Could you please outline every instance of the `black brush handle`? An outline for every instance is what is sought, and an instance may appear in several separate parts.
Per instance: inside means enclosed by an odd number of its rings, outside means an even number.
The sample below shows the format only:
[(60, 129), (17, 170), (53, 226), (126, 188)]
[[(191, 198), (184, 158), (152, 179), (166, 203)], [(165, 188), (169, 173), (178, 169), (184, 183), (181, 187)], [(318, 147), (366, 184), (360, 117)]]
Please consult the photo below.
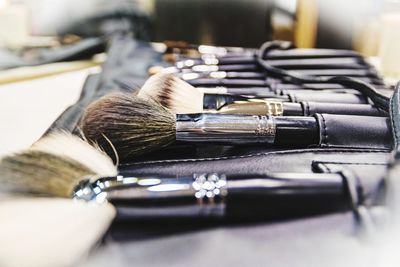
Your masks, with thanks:
[(298, 103), (306, 101), (316, 102), (331, 103), (354, 104), (368, 104), (368, 98), (360, 94), (341, 93), (323, 92), (319, 92), (311, 91), (309, 92), (297, 92), (289, 94), (283, 95), (278, 95), (272, 92), (265, 92), (261, 98), (259, 98), (247, 95), (218, 94), (204, 94), (203, 103), (203, 107), (205, 110), (212, 109), (219, 109), (227, 104), (231, 104), (237, 101), (244, 101), (262, 99), (272, 99), (284, 102), (289, 102)]
[(74, 197), (91, 201), (101, 201), (100, 194), (117, 207), (119, 217), (134, 219), (212, 218), (216, 217), (237, 220), (278, 219), (350, 209), (345, 180), (340, 174), (330, 173), (278, 173), (266, 175), (227, 176), (223, 174), (211, 173), (200, 174), (177, 177), (160, 177), (156, 175), (149, 177), (132, 176), (128, 177), (121, 176), (100, 178), (93, 182), (84, 180), (76, 187)]
[(184, 142), (193, 143), (241, 145), (262, 145), (268, 147), (282, 147), (295, 148), (317, 146), (334, 146), (345, 147), (343, 146), (371, 148), (372, 147), (387, 148), (391, 146), (391, 133), (388, 126), (388, 118), (384, 117), (361, 116), (355, 115), (323, 114), (315, 114), (314, 117), (278, 116), (247, 115), (239, 114), (197, 113), (199, 114), (180, 114), (176, 115), (176, 140)]
[(243, 179), (231, 179), (227, 181), (228, 191), (226, 198), (226, 217), (237, 220), (250, 218), (257, 219), (261, 218), (266, 219), (278, 219), (316, 214), (331, 211), (342, 211), (350, 208), (349, 202), (342, 175), (336, 174), (291, 173), (290, 173), (282, 173), (260, 178), (255, 177)]
[[(291, 93), (311, 92), (315, 92), (317, 94), (322, 91), (324, 92), (337, 93), (345, 93), (360, 94), (358, 91), (353, 89), (340, 87), (335, 88), (325, 87), (327, 88), (300, 87), (302, 86), (297, 87), (293, 86), (287, 87), (286, 86), (279, 89), (273, 90), (267, 87), (244, 87), (230, 88), (222, 87), (225, 93), (233, 95), (241, 95), (257, 97), (263, 97), (263, 98), (271, 96), (271, 92), (275, 92), (278, 95), (283, 95)], [(218, 91), (222, 89), (217, 87), (213, 88), (202, 87), (208, 90), (206, 91), (212, 95), (213, 91), (218, 93)], [(280, 88), (279, 86), (275, 88)]]
[(263, 55), (265, 59), (303, 59), (308, 58), (306, 59), (315, 58), (343, 58), (348, 57), (362, 59), (362, 57), (357, 52), (350, 50), (327, 49), (323, 49), (319, 48), (317, 49), (303, 48), (292, 49), (284, 50), (276, 49), (269, 51), (267, 55)]
[[(240, 95), (222, 94), (204, 94), (203, 103), (203, 108), (206, 110), (212, 109), (216, 110), (228, 104), (231, 104), (237, 101), (248, 101), (249, 99), (253, 99), (253, 97), (249, 96)], [(283, 101), (289, 101), (289, 97), (285, 96), (279, 96), (275, 94), (272, 92), (265, 92), (264, 97), (272, 98), (277, 99)]]
[(192, 85), (196, 87), (214, 87), (218, 86), (233, 87), (264, 87), (268, 86), (268, 84), (265, 80), (253, 79), (224, 79), (202, 78), (198, 78), (200, 79), (188, 80), (187, 82)]
[[(347, 115), (352, 115), (373, 116), (387, 116), (387, 114), (381, 110), (369, 104), (350, 104), (334, 103), (312, 102), (300, 102), (302, 112), (304, 116), (312, 116), (318, 113), (338, 114)], [(284, 115), (290, 115), (290, 106), (296, 103), (284, 103)]]
[(288, 117), (274, 117), (276, 128), (275, 137), (273, 145), (279, 147), (306, 147), (319, 144), (319, 128), (315, 118), (313, 117), (301, 117), (292, 116)]
[(296, 59), (274, 60), (267, 60), (266, 62), (270, 65), (274, 67), (281, 68), (289, 70), (294, 69), (366, 69), (370, 67), (362, 60), (355, 58), (333, 58), (331, 59), (319, 58), (317, 59)]
[[(288, 50), (274, 50), (269, 52), (265, 59), (272, 60), (290, 60), (297, 59), (317, 59), (321, 58), (325, 59), (336, 58), (350, 58), (361, 59), (361, 56), (357, 53), (353, 51), (347, 50), (321, 49), (292, 49)], [(235, 53), (229, 53), (225, 56), (217, 57), (215, 62), (217, 65), (240, 64), (250, 64), (256, 62), (254, 53), (249, 52), (245, 52), (241, 54)], [(193, 60), (193, 64), (203, 64), (207, 62), (200, 60)]]
[(294, 90), (289, 93), (285, 93), (283, 96), (289, 97), (291, 103), (292, 102), (298, 103), (306, 101), (329, 103), (355, 104), (368, 104), (368, 98), (362, 94), (356, 93), (358, 94), (348, 93), (317, 91), (310, 90), (308, 91), (305, 90), (299, 91)]

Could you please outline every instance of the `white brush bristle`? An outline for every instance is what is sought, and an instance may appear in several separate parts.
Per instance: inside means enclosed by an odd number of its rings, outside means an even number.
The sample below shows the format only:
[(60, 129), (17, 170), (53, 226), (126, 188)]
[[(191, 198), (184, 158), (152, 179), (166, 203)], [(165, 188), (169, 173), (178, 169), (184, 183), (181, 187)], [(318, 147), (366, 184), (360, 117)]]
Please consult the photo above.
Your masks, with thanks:
[(71, 134), (63, 132), (51, 134), (43, 138), (30, 147), (33, 150), (45, 152), (72, 159), (78, 162), (91, 170), (95, 173), (100, 174), (103, 176), (113, 176), (117, 174), (117, 167), (113, 163), (110, 157), (98, 148), (92, 146), (83, 140)]
[(93, 247), (103, 236), (116, 214), (115, 208), (111, 204), (93, 205), (93, 203), (78, 202), (68, 199), (46, 198), (17, 198), (0, 201), (1, 224), (0, 233), (0, 242), (2, 246), (0, 250), (0, 266), (48, 267), (59, 266), (77, 266), (88, 254)]
[(201, 91), (167, 71), (163, 71), (150, 77), (145, 83), (137, 95), (140, 97), (151, 98), (159, 102), (174, 113), (177, 114), (198, 113), (203, 112), (203, 99), (204, 95)]

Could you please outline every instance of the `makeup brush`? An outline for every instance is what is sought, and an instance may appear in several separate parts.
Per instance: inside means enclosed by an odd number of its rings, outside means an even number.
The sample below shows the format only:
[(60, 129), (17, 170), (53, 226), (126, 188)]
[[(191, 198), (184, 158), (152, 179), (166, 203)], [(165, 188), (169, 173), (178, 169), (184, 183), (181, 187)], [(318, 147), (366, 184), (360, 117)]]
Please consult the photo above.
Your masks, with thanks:
[[(240, 101), (255, 100), (255, 97), (250, 96), (226, 94), (218, 94), (224, 92), (224, 88), (220, 89), (216, 87), (214, 95), (209, 93), (213, 91), (194, 87), (178, 78), (174, 74), (167, 72), (161, 72), (150, 77), (145, 83), (139, 92), (137, 96), (156, 100), (175, 114), (201, 113), (205, 109), (219, 109), (227, 105)], [(279, 96), (272, 92), (268, 92), (265, 88), (263, 98), (272, 98), (268, 100), (262, 100), (268, 105), (269, 103), (288, 102), (314, 101), (315, 102), (340, 102), (340, 105), (346, 105), (348, 103), (366, 103), (367, 99), (358, 93), (350, 94), (341, 94), (332, 92), (328, 93), (324, 91), (322, 92), (308, 91), (296, 92), (289, 94)], [(347, 113), (345, 106), (340, 109), (339, 103), (329, 110), (329, 103), (324, 110), (323, 105), (319, 105), (321, 112), (326, 113), (330, 110), (336, 114), (341, 109), (344, 112), (339, 114), (351, 114), (353, 109), (349, 108)], [(288, 106), (284, 109), (288, 110), (294, 105), (286, 104), (278, 104)], [(369, 108), (365, 106), (366, 110), (371, 109), (372, 114), (376, 112), (373, 107)], [(234, 105), (237, 112), (240, 105)], [(275, 113), (263, 115), (281, 115), (277, 113)], [(256, 106), (254, 103), (251, 107), (253, 110)], [(355, 115), (360, 114), (358, 111)], [(367, 114), (371, 114), (367, 110)], [(301, 107), (298, 107), (299, 112)], [(256, 115), (260, 112), (259, 110)], [(207, 94), (202, 93), (207, 92)]]
[(237, 101), (231, 104), (224, 105), (215, 112), (221, 114), (236, 114), (257, 115), (288, 116), (312, 116), (318, 113), (320, 113), (350, 115), (375, 116), (387, 116), (386, 113), (369, 104), (352, 104), (330, 103), (303, 101), (298, 103), (282, 102), (271, 100), (266, 100), (262, 101)]
[[(179, 114), (198, 113), (203, 112), (203, 108), (210, 109), (215, 109), (228, 103), (232, 103), (238, 100), (247, 100), (249, 97), (239, 96), (235, 96), (227, 94), (209, 94), (205, 95), (202, 90), (197, 88), (182, 80), (167, 70), (165, 70), (154, 75), (149, 78), (138, 92), (138, 97), (155, 100), (156, 101), (173, 112)], [(268, 96), (280, 98), (270, 91)]]
[[(153, 151), (172, 143), (174, 140), (188, 142), (216, 144), (262, 144), (275, 147), (306, 147), (320, 144), (324, 135), (316, 117), (298, 117), (294, 116), (282, 117), (207, 113), (189, 114), (174, 114), (156, 102), (138, 97), (131, 94), (106, 95), (94, 103), (86, 110), (81, 125), (83, 132), (88, 139), (101, 145), (106, 151), (110, 152), (106, 141), (112, 142), (118, 152), (121, 162), (128, 162), (140, 154)], [(358, 144), (371, 137), (364, 134), (370, 130), (369, 125), (379, 126), (379, 131), (375, 131), (374, 138), (384, 143), (391, 137), (387, 127), (388, 119), (381, 117), (334, 115), (328, 116), (335, 116), (338, 123), (335, 128), (339, 127), (342, 120), (346, 123), (351, 116), (353, 129), (352, 137), (360, 138)]]
[[(75, 139), (68, 142), (67, 153), (56, 153), (58, 150), (37, 144), (35, 148), (26, 150), (4, 158), (0, 163), (2, 191), (15, 194), (56, 196), (89, 202), (99, 207), (109, 208), (106, 203), (112, 203), (117, 209), (119, 219), (130, 218), (136, 220), (190, 218), (216, 218), (234, 220), (278, 219), (350, 209), (346, 177), (340, 173), (273, 173), (266, 175), (229, 175), (214, 173), (193, 173), (177, 177), (173, 175), (164, 177), (153, 175), (149, 177), (116, 175), (116, 168), (111, 164), (111, 160), (85, 143)], [(88, 156), (87, 161), (96, 160), (110, 167), (105, 169), (112, 176), (102, 176), (85, 163), (75, 160), (84, 158), (78, 152)], [(76, 211), (74, 220), (86, 220), (86, 231), (91, 232), (93, 215), (87, 216)], [(56, 229), (68, 235), (57, 241), (70, 243), (70, 238), (76, 238), (67, 228)], [(0, 210), (10, 214), (10, 209), (14, 210), (16, 206), (5, 206), (0, 204)], [(99, 216), (93, 224), (100, 224), (103, 217)], [(49, 211), (55, 211), (45, 204), (43, 208)], [(60, 208), (66, 207), (59, 200)], [(43, 216), (43, 209), (38, 214)], [(48, 233), (42, 237), (49, 237)]]
[[(218, 86), (233, 87), (267, 87), (272, 86), (275, 84), (284, 83), (288, 83), (284, 78), (280, 78), (272, 76), (269, 76), (266, 80), (256, 79), (235, 79), (217, 78), (219, 79), (213, 78), (199, 78), (193, 79), (188, 81), (191, 85), (199, 87), (214, 87)], [(378, 78), (360, 77), (357, 79), (365, 82), (382, 87), (385, 86), (382, 80)], [(318, 76), (317, 78), (323, 79), (325, 80), (332, 77), (328, 76)], [(298, 73), (292, 72), (291, 74), (300, 74)], [(316, 77), (315, 75), (311, 77)]]
[[(138, 94), (139, 97), (151, 98), (159, 102), (174, 113), (178, 114), (199, 113), (203, 112), (204, 107), (209, 108), (216, 108), (216, 113), (233, 114), (239, 114), (285, 116), (309, 116), (320, 113), (379, 116), (384, 116), (383, 112), (369, 104), (326, 103), (322, 103), (307, 101), (301, 101), (297, 103), (281, 102), (279, 98), (266, 100), (252, 99), (241, 96), (236, 97), (239, 101), (235, 101), (235, 96), (231, 96), (226, 94), (216, 95), (220, 92), (225, 93), (223, 89), (196, 88), (183, 81), (174, 75), (168, 72), (161, 72), (148, 79)], [(214, 92), (216, 93), (204, 95), (202, 92)], [(268, 96), (264, 87), (264, 97)], [(311, 94), (309, 98), (315, 97), (315, 94)], [(274, 95), (269, 92), (271, 99)], [(355, 91), (356, 95), (359, 92)]]
[[(344, 59), (353, 58), (357, 60), (362, 61), (362, 57), (354, 51), (346, 50), (315, 49), (290, 49), (288, 50), (271, 50), (265, 58), (266, 59), (271, 61), (276, 60), (300, 60), (321, 59), (325, 61), (333, 59), (338, 58)], [(178, 61), (175, 65), (179, 68), (186, 68), (201, 64), (210, 65), (217, 65), (240, 64), (250, 64), (256, 62), (255, 57), (256, 51), (252, 52), (243, 52), (242, 54), (232, 55), (228, 54), (227, 56), (209, 55), (204, 56), (200, 59), (187, 59)], [(356, 62), (358, 61), (351, 61)]]
[[(269, 77), (263, 72), (235, 72), (231, 71), (227, 72), (223, 71), (216, 71), (214, 72), (205, 72), (201, 73), (197, 72), (188, 72), (176, 73), (177, 76), (184, 80), (188, 81), (198, 79), (210, 78), (217, 79), (241, 79), (254, 80), (252, 79), (260, 80), (264, 80)], [(337, 70), (291, 70), (294, 72), (305, 75), (321, 76), (322, 77), (341, 76), (367, 78), (378, 79), (377, 74), (372, 71), (363, 69), (359, 70), (345, 69), (341, 69)], [(154, 71), (151, 75), (155, 75)], [(153, 71), (155, 69), (150, 69)]]
[[(355, 58), (321, 58), (317, 59), (301, 59), (267, 60), (268, 64), (274, 67), (281, 68), (289, 70), (296, 69), (303, 70), (312, 69), (316, 70), (339, 69), (367, 69), (369, 67), (363, 59)], [(244, 64), (225, 64), (221, 65), (211, 64), (200, 64), (191, 66), (190, 69), (195, 72), (203, 72), (226, 71), (243, 71), (264, 70), (256, 61), (252, 62), (247, 62)], [(176, 66), (180, 70), (181, 64), (177, 63)]]
[[(0, 211), (2, 215), (0, 233), (0, 243), (4, 244), (0, 250), (0, 266), (41, 266), (45, 267), (60, 266), (74, 266), (86, 257), (95, 244), (102, 238), (116, 214), (115, 208), (109, 204), (95, 205), (81, 201), (75, 201), (71, 200), (74, 187), (85, 177), (92, 176), (96, 177), (103, 173), (116, 175), (116, 168), (108, 156), (78, 138), (64, 133), (50, 135), (42, 139), (29, 149), (4, 157), (0, 161)], [(77, 243), (76, 236), (80, 236)]]

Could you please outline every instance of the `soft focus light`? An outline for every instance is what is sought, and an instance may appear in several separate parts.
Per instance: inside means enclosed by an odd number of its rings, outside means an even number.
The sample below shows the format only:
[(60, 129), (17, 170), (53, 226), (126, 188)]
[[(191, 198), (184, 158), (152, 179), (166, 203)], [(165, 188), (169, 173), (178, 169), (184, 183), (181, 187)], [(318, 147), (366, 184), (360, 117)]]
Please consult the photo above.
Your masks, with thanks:
[(0, 9), (4, 8), (8, 6), (8, 0), (0, 0)]
[(148, 190), (154, 192), (167, 192), (172, 191), (185, 190), (189, 189), (189, 185), (183, 184), (166, 184), (162, 185), (158, 185), (150, 187), (149, 188)]

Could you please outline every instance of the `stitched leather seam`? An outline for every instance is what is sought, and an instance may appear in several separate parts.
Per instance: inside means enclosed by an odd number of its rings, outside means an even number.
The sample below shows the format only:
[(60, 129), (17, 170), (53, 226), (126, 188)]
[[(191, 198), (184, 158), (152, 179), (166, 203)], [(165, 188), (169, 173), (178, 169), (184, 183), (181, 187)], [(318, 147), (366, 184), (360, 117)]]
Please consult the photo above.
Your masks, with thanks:
[(332, 173), (331, 169), (330, 168), (327, 164), (323, 163), (322, 164), (324, 168), (325, 168), (327, 172)]
[(394, 111), (396, 108), (396, 101), (394, 101), (394, 97), (399, 98), (399, 95), (397, 95), (396, 92), (390, 102), (391, 109), (390, 111), (392, 116), (390, 116), (391, 120), (391, 122), (393, 129), (393, 134), (395, 141), (395, 145), (397, 146), (399, 138), (399, 133), (397, 127), (397, 126), (394, 120), (395, 116), (394, 117), (395, 113)]
[(308, 152), (321, 152), (330, 153), (335, 152), (358, 153), (382, 153), (387, 154), (390, 150), (378, 149), (320, 149), (301, 149), (299, 150), (281, 151), (265, 152), (253, 154), (237, 156), (231, 156), (221, 157), (209, 158), (187, 159), (182, 159), (162, 160), (139, 162), (126, 164), (122, 164), (119, 166), (127, 166), (147, 164), (162, 163), (173, 163), (196, 162), (209, 161), (218, 160), (226, 160), (244, 158), (249, 158), (258, 156), (275, 155), (285, 154), (287, 155), (294, 154), (298, 154)]
[(378, 165), (385, 166), (389, 164), (387, 163), (379, 163), (363, 162), (339, 162), (319, 161), (315, 161), (315, 162), (323, 164), (325, 167), (325, 164), (330, 164), (347, 165)]
[(303, 115), (306, 116), (310, 116), (310, 110), (309, 103), (306, 101), (301, 101), (300, 103), (303, 110)]
[(306, 102), (307, 116), (310, 116), (310, 106), (308, 102)]
[(326, 122), (324, 117), (321, 113), (320, 116), (322, 119), (323, 133), (321, 143), (327, 146), (329, 146), (328, 139), (328, 135), (327, 131)]
[(329, 168), (323, 163), (322, 162), (320, 166), (319, 164), (320, 169), (322, 167), (323, 168), (323, 172), (326, 173), (326, 172), (330, 172)]
[(330, 144), (329, 147), (330, 148), (341, 148), (358, 149), (362, 149), (366, 148), (365, 149), (369, 148), (376, 149), (380, 149), (384, 150), (391, 151), (389, 147), (375, 147), (361, 146), (363, 145), (359, 146), (356, 146), (352, 145), (354, 146), (346, 145), (334, 145)]

